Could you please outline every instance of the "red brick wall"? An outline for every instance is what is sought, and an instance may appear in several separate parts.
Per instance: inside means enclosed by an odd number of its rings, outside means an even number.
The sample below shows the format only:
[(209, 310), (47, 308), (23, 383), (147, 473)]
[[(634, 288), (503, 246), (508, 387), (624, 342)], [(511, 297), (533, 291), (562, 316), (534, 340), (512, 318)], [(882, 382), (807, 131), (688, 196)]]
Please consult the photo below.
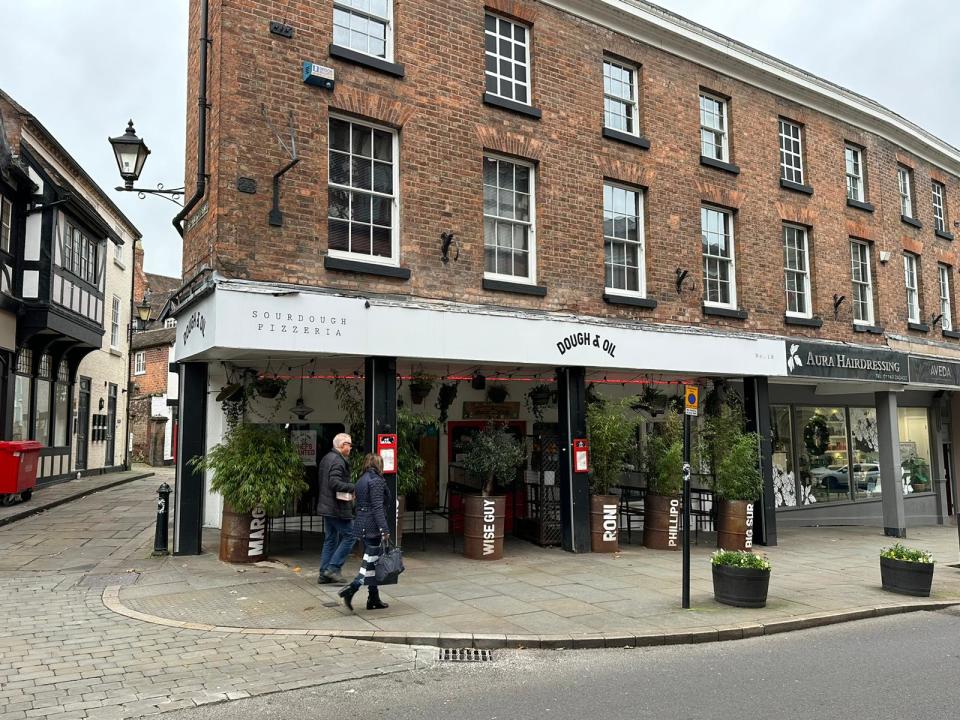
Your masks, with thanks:
[[(931, 174), (947, 184), (948, 223), (960, 216), (960, 183), (880, 138), (746, 84), (530, 0), (497, 0), (487, 5), (533, 21), (532, 102), (544, 112), (540, 121), (484, 105), (483, 2), (479, 0), (395, 0), (395, 60), (406, 65), (403, 80), (329, 57), (326, 50), (332, 39), (332, 0), (261, 1), (211, 0), (210, 131), (208, 214), (184, 239), (184, 274), (207, 260), (229, 276), (671, 323), (695, 323), (766, 332), (881, 343), (885, 338), (852, 332), (849, 236), (872, 240), (876, 320), (891, 332), (908, 334), (901, 253), (905, 247), (921, 253), (922, 317), (937, 312), (936, 261), (958, 266), (952, 243), (934, 237), (930, 190)], [(400, 128), (401, 265), (413, 273), (407, 281), (323, 270), (326, 247), (327, 121), (330, 108)], [(545, 299), (483, 290), (482, 159), (485, 149), (524, 157), (537, 163), (537, 283), (548, 287)], [(646, 272), (648, 295), (660, 303), (653, 311), (603, 303), (602, 185), (605, 178), (646, 186)], [(750, 314), (746, 321), (702, 317), (699, 207), (704, 200), (736, 208), (737, 303)], [(602, 138), (602, 58), (605, 51), (641, 64), (641, 131), (652, 143), (647, 151)], [(814, 313), (825, 321), (821, 330), (786, 326), (781, 226), (784, 219), (811, 225)], [(731, 160), (742, 169), (737, 177), (699, 164), (699, 88), (730, 96)], [(815, 190), (811, 197), (779, 188), (778, 115), (804, 124), (805, 179)], [(282, 189), (283, 228), (268, 226), (271, 175), (288, 160), (261, 115), (264, 105), (275, 128), (286, 128), (287, 111), (293, 111), (301, 163), (283, 178)], [(863, 145), (871, 214), (845, 206), (843, 140)], [(198, 0), (191, 0), (187, 161), (188, 187), (195, 177)], [(896, 174), (898, 159), (914, 168), (916, 214), (924, 227), (918, 231), (900, 222)], [(337, 82), (333, 93), (302, 84), (300, 66), (306, 59), (336, 68)], [(453, 230), (462, 244), (460, 261), (440, 264), (440, 232)], [(293, 40), (270, 35), (267, 22), (284, 19), (295, 28)], [(678, 296), (673, 284), (677, 267), (689, 270), (695, 286)], [(239, 176), (255, 178), (259, 189), (253, 196), (235, 190)], [(833, 294), (847, 295), (839, 320), (833, 320)], [(890, 250), (893, 261), (881, 267), (878, 250)]]
[(140, 375), (133, 374), (131, 379), (135, 385), (135, 397), (147, 395), (161, 395), (167, 392), (169, 360), (169, 346), (152, 347), (133, 351), (135, 356), (133, 366), (133, 370), (135, 374), (136, 353), (145, 352), (146, 372)]

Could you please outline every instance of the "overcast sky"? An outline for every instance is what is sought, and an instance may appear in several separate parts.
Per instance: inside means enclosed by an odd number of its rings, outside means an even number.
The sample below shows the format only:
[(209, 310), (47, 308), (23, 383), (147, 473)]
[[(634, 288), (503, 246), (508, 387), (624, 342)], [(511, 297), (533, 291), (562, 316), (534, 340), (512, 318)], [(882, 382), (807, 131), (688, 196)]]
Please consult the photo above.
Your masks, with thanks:
[[(140, 180), (147, 187), (163, 181), (168, 187), (183, 184), (187, 0), (0, 0), (0, 15), (4, 24), (0, 46), (0, 86), (44, 124), (143, 232), (148, 272), (180, 276), (180, 238), (169, 222), (179, 209), (160, 198), (137, 199), (135, 195), (111, 190), (121, 182), (106, 137), (121, 134), (129, 117), (152, 151)], [(956, 146), (960, 146), (958, 79), (960, 44), (956, 38), (960, 13), (953, 3), (936, 0), (778, 0), (661, 0), (660, 5), (731, 37), (876, 100)]]

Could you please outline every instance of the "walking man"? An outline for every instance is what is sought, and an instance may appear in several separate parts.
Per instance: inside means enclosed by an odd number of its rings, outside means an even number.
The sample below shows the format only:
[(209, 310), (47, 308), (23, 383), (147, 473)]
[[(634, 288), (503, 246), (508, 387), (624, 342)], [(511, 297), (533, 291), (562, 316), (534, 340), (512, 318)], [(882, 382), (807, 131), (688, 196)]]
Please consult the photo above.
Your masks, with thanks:
[(340, 571), (355, 542), (352, 530), (353, 511), (352, 504), (354, 485), (350, 483), (350, 470), (347, 460), (353, 447), (350, 434), (340, 433), (333, 438), (333, 447), (321, 460), (318, 470), (319, 488), (318, 513), (323, 517), (325, 538), (321, 556), (318, 583), (345, 582)]

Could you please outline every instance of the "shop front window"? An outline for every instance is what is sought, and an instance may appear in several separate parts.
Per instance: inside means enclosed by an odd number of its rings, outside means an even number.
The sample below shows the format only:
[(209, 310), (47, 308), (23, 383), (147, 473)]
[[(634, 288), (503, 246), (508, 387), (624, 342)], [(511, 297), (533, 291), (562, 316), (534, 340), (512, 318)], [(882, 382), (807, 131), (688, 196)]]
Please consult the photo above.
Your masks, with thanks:
[(850, 476), (846, 413), (842, 407), (797, 407), (795, 413), (798, 448), (798, 466), (802, 495), (809, 500), (806, 504), (850, 500)]
[(771, 406), (772, 461), (773, 467), (773, 478), (776, 507), (790, 507), (809, 504), (814, 501), (808, 484), (798, 484), (794, 467), (794, 447), (790, 408), (789, 406)]
[(31, 384), (31, 378), (17, 373), (15, 377), (13, 420), (11, 440), (29, 440), (30, 423), (29, 419)]
[(920, 492), (929, 492), (932, 488), (932, 483), (929, 429), (927, 412), (926, 408), (898, 408), (898, 418), (903, 491), (905, 495)]
[(850, 408), (850, 417), (853, 463), (852, 471), (854, 483), (854, 495), (856, 499), (866, 499), (879, 497), (881, 493), (881, 483), (879, 459), (879, 441), (876, 412), (875, 408)]

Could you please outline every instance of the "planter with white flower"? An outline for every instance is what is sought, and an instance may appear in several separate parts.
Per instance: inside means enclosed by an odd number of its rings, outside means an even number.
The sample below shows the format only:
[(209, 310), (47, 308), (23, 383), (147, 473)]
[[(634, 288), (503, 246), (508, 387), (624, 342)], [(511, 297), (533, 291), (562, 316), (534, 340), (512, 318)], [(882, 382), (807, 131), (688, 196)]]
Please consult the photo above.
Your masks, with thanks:
[(717, 550), (711, 557), (713, 583), (715, 599), (721, 603), (738, 607), (759, 608), (766, 606), (771, 568), (770, 562), (763, 556), (739, 550)]
[(905, 547), (900, 543), (896, 543), (892, 547), (883, 549), (880, 555), (880, 565), (882, 585), (883, 589), (892, 592), (914, 596), (929, 597), (931, 590), (934, 567), (934, 561), (930, 553), (919, 549)]

